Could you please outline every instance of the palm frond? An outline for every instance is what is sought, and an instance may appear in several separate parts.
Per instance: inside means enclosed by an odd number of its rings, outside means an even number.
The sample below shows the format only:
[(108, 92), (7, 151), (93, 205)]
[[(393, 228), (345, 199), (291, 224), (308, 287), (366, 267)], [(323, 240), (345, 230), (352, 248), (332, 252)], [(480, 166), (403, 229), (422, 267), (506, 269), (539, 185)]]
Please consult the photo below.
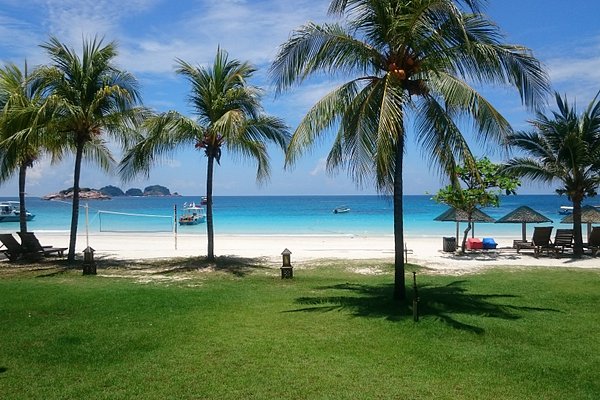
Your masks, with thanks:
[(503, 171), (513, 174), (516, 176), (525, 177), (537, 181), (551, 183), (555, 178), (555, 174), (550, 170), (547, 167), (544, 163), (540, 163), (536, 158), (516, 157), (506, 162), (503, 167)]
[(293, 85), (301, 82), (308, 76), (318, 71), (336, 74), (355, 72), (366, 73), (373, 70), (373, 61), (378, 60), (380, 65), (383, 61), (383, 57), (376, 50), (365, 43), (351, 36), (349, 32), (340, 26), (335, 24), (320, 26), (312, 23), (304, 26), (294, 32), (289, 40), (281, 46), (270, 70), (270, 75), (275, 85), (277, 94)]
[(134, 145), (128, 149), (119, 165), (119, 174), (123, 180), (129, 180), (140, 174), (149, 176), (150, 168), (180, 147), (188, 145), (195, 145), (203, 136), (205, 131), (194, 121), (176, 112), (172, 111), (146, 118), (141, 128), (143, 133)]
[(439, 171), (449, 177), (453, 184), (455, 179), (454, 172), (457, 165), (461, 164), (475, 166), (475, 158), (465, 138), (454, 121), (454, 115), (432, 96), (427, 96), (419, 101), (416, 105), (417, 109), (415, 122), (415, 126), (417, 134), (417, 141), (421, 145), (424, 154), (430, 161), (431, 165), (439, 165)]
[(492, 104), (473, 88), (464, 81), (455, 76), (446, 73), (440, 72), (428, 82), (428, 86), (432, 92), (444, 100), (445, 108), (451, 110), (454, 118), (461, 119), (472, 122), (476, 139), (488, 145), (488, 150), (493, 151), (498, 148), (497, 143), (506, 145), (508, 136), (512, 133), (512, 129), (509, 123)]
[(343, 113), (356, 96), (359, 89), (359, 82), (353, 80), (332, 91), (314, 105), (303, 118), (293, 134), (286, 152), (286, 166), (293, 165), (298, 158), (311, 146), (319, 139), (324, 132), (333, 127), (335, 123), (339, 121)]

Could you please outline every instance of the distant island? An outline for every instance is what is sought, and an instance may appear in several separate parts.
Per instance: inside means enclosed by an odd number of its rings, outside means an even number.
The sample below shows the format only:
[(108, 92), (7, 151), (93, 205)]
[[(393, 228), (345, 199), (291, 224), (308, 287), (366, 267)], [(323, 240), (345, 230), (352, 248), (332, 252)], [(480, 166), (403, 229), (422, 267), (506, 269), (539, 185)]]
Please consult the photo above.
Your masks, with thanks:
[[(155, 185), (147, 186), (143, 191), (138, 188), (131, 188), (124, 192), (123, 190), (115, 186), (109, 185), (99, 189), (87, 188), (80, 188), (79, 193), (79, 197), (82, 199), (105, 200), (111, 199), (113, 197), (124, 197), (161, 196), (181, 196), (176, 192), (171, 193), (169, 189), (160, 185)], [(73, 195), (73, 188), (62, 190), (57, 193), (49, 194), (42, 197), (45, 200), (57, 200), (72, 199)]]

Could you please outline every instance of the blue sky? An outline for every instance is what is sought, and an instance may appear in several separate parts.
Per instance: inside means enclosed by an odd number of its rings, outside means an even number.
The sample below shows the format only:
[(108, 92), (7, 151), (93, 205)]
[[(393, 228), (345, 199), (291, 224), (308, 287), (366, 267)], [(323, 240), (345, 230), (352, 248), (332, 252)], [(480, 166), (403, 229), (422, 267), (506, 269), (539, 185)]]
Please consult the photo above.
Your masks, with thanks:
[[(195, 1), (147, 0), (0, 0), (0, 61), (34, 65), (46, 63), (47, 59), (39, 45), (53, 35), (78, 50), (83, 37), (101, 36), (119, 43), (118, 65), (135, 74), (141, 85), (144, 104), (160, 111), (172, 109), (188, 114), (191, 110), (186, 102), (187, 86), (184, 80), (174, 74), (174, 58), (180, 58), (195, 65), (212, 62), (218, 45), (227, 50), (232, 58), (249, 61), (259, 69), (253, 83), (266, 89), (264, 104), (267, 112), (283, 118), (293, 129), (309, 107), (336, 84), (326, 77), (315, 79), (275, 99), (267, 77), (267, 71), (279, 45), (285, 41), (292, 30), (309, 21), (325, 22), (329, 0), (199, 0)], [(556, 0), (490, 0), (486, 12), (505, 34), (507, 42), (525, 45), (543, 62), (552, 80), (553, 89), (566, 94), (583, 109), (600, 88), (600, 25), (597, 20), (600, 10), (600, 1), (576, 0), (569, 3)], [(283, 170), (283, 156), (275, 149), (271, 152), (272, 176), (269, 182), (260, 186), (255, 183), (255, 167), (252, 163), (225, 155), (215, 173), (214, 195), (232, 195), (375, 194), (374, 187), (357, 188), (343, 170), (333, 177), (324, 171), (324, 160), (329, 149), (329, 140), (325, 140), (300, 160), (292, 170)], [(161, 184), (184, 195), (199, 195), (205, 192), (205, 159), (202, 153), (190, 149), (179, 151), (152, 170), (150, 177), (122, 183), (115, 174), (106, 174), (92, 164), (84, 164), (81, 180), (82, 186), (97, 187), (112, 184), (125, 188)], [(413, 140), (409, 138), (404, 174), (406, 194), (434, 193), (444, 182), (430, 165)], [(29, 195), (38, 196), (72, 186), (72, 159), (66, 159), (52, 166), (49, 160), (42, 160), (28, 173), (27, 190)], [(484, 88), (484, 93), (517, 129), (527, 128), (526, 120), (532, 117), (521, 106), (516, 92), (500, 87)], [(15, 179), (0, 185), (0, 196), (17, 196), (17, 184)], [(551, 193), (553, 188), (526, 184), (518, 193)], [(474, 145), (480, 155), (485, 151)], [(500, 161), (500, 153), (491, 157)]]

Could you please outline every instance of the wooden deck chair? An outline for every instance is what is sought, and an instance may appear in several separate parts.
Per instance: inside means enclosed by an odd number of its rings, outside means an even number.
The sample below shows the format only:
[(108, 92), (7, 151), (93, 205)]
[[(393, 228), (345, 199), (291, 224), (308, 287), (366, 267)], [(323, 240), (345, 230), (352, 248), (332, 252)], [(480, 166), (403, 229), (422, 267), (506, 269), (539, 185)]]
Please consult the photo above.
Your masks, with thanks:
[(25, 232), (27, 233), (18, 232), (22, 242), (23, 250), (27, 253), (40, 253), (46, 256), (55, 254), (61, 257), (64, 255), (64, 251), (68, 249), (61, 247), (46, 246), (42, 246), (37, 238), (33, 232)]
[(4, 253), (9, 260), (12, 261), (19, 259), (23, 253), (23, 249), (21, 245), (15, 238), (12, 234), (8, 233), (0, 234), (0, 241), (4, 248), (0, 249), (0, 252)]
[(574, 236), (573, 229), (557, 229), (554, 240), (552, 244), (556, 256), (558, 257), (558, 255), (564, 253), (565, 248), (571, 248), (573, 243), (573, 238)]
[(553, 228), (552, 226), (545, 226), (543, 227), (535, 227), (531, 242), (526, 242), (516, 243), (517, 253), (518, 253), (523, 249), (533, 249), (535, 257), (538, 257), (540, 253), (544, 250), (548, 251), (553, 248), (551, 241), (551, 236)]
[(592, 256), (596, 257), (596, 255), (600, 254), (600, 226), (595, 226), (597, 227), (593, 227), (592, 231), (590, 232), (589, 239), (587, 243), (584, 243), (584, 248), (587, 248), (591, 250)]

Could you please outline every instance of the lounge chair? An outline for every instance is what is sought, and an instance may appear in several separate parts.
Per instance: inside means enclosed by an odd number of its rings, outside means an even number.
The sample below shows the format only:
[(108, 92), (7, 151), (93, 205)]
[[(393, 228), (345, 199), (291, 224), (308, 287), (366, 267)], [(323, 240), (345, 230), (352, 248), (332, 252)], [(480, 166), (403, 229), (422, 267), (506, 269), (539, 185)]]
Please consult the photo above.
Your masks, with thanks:
[(24, 252), (29, 253), (39, 253), (45, 256), (51, 255), (55, 254), (61, 257), (64, 255), (64, 251), (68, 248), (60, 247), (46, 246), (42, 246), (37, 238), (34, 233), (30, 232), (23, 233), (18, 231), (22, 243)]
[(573, 243), (573, 229), (557, 229), (554, 240), (552, 244), (552, 248), (553, 248), (557, 257), (560, 254), (564, 253), (565, 248), (571, 248)]
[(535, 227), (531, 242), (517, 242), (515, 243), (518, 254), (522, 249), (533, 249), (535, 257), (538, 257), (540, 253), (544, 250), (549, 251), (553, 248), (551, 241), (552, 226), (546, 226), (542, 227)]
[(600, 254), (600, 226), (595, 226), (597, 227), (593, 227), (592, 231), (590, 233), (589, 238), (587, 243), (584, 243), (584, 248), (587, 248), (591, 250), (592, 256), (596, 257), (596, 255)]
[(15, 238), (12, 234), (8, 233), (0, 234), (0, 241), (4, 248), (0, 250), (11, 262), (18, 259), (23, 255), (23, 249), (21, 245)]

